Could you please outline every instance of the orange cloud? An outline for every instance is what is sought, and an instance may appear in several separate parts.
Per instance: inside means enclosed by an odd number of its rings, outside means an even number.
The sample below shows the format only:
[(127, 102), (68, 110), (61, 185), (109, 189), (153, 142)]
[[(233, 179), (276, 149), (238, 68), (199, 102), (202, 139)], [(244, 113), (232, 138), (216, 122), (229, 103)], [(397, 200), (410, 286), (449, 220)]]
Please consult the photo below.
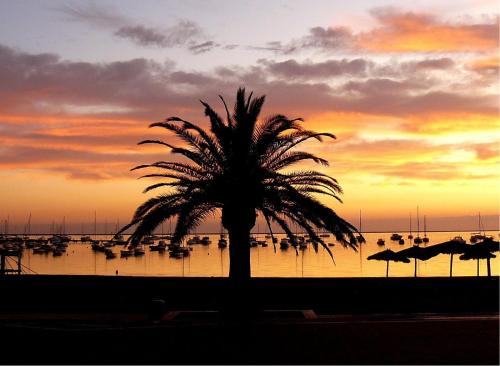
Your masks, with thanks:
[(488, 76), (489, 75), (494, 76), (498, 76), (500, 64), (500, 56), (491, 56), (493, 57), (482, 58), (472, 61), (468, 66), (470, 69), (482, 75)]
[(499, 159), (500, 157), (500, 145), (497, 141), (497, 143), (489, 143), (479, 144), (474, 147), (478, 159), (483, 160), (487, 160), (496, 158)]
[(500, 121), (497, 115), (492, 115), (468, 113), (450, 113), (446, 114), (430, 114), (426, 116), (409, 116), (403, 124), (402, 128), (408, 132), (427, 135), (444, 135), (458, 133), (469, 134), (475, 132), (484, 132), (489, 134), (494, 133), (500, 128)]
[(444, 52), (477, 51), (488, 51), (498, 48), (499, 44), (498, 31), (498, 17), (490, 23), (473, 24), (447, 23), (441, 21), (432, 15), (412, 12), (404, 13), (389, 9), (379, 9), (371, 12), (381, 25), (377, 28), (357, 35), (357, 46), (363, 49), (376, 52)]

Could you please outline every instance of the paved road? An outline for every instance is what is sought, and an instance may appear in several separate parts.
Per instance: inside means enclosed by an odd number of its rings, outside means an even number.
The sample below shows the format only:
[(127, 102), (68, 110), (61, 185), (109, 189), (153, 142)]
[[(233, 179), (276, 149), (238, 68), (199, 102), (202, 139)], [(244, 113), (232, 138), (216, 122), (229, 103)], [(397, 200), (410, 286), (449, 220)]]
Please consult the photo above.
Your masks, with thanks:
[(2, 349), (1, 358), (2, 363), (97, 363), (229, 364), (253, 363), (260, 364), (486, 364), (499, 364), (499, 313), (465, 314), (410, 314), (338, 316), (322, 315), (307, 318), (290, 312), (279, 317), (271, 314), (259, 320), (246, 322), (222, 322), (215, 320), (215, 313), (184, 313), (154, 324), (140, 315), (123, 314), (112, 317), (105, 314), (65, 314), (34, 314), (30, 317), (25, 314), (3, 314), (0, 318), (0, 329)]

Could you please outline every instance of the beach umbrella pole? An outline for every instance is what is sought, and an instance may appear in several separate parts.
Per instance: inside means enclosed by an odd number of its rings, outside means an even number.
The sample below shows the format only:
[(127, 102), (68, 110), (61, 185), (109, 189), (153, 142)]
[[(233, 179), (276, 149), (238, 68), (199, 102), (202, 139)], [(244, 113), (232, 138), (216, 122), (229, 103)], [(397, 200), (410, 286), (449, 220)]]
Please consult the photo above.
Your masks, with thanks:
[(491, 277), (491, 269), (490, 262), (490, 258), (487, 258), (487, 269), (488, 277)]
[(450, 261), (450, 277), (452, 277), (453, 260), (453, 254), (451, 254)]
[(387, 259), (386, 263), (387, 261), (386, 268), (386, 277), (388, 277), (389, 267), (389, 262)]
[(417, 277), (417, 260), (418, 259), (414, 258), (414, 277)]
[(479, 259), (477, 259), (477, 276), (479, 276), (479, 266), (480, 262), (479, 264)]

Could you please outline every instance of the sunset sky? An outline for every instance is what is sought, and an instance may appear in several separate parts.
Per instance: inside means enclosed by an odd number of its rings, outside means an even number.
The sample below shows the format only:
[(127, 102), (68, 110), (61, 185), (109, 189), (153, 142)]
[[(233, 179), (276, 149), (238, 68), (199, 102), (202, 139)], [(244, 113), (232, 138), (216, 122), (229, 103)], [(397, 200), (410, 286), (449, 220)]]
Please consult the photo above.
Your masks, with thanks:
[[(174, 115), (206, 125), (199, 98), (221, 109), (216, 95), (221, 94), (232, 103), (238, 85), (268, 96), (263, 114), (282, 113), (292, 117), (303, 117), (307, 128), (336, 134), (338, 140), (306, 147), (331, 161), (329, 168), (317, 168), (338, 178), (344, 190), (343, 203), (329, 202), (338, 213), (356, 222), (360, 208), (366, 221), (404, 219), (419, 205), (428, 218), (481, 215), (490, 216), (489, 227), (498, 227), (500, 174), (499, 65), (499, 18), (497, 1), (291, 1), (60, 1), (0, 1), (0, 218), (21, 226), (31, 211), (34, 223), (46, 223), (66, 217), (67, 223), (91, 222), (96, 209), (100, 220), (125, 223), (147, 195), (141, 193), (148, 182), (136, 179), (138, 174), (129, 171), (134, 165), (172, 158), (167, 150), (135, 145), (144, 138), (171, 138), (163, 130), (147, 129), (148, 124)], [(453, 218), (438, 227), (453, 226)]]

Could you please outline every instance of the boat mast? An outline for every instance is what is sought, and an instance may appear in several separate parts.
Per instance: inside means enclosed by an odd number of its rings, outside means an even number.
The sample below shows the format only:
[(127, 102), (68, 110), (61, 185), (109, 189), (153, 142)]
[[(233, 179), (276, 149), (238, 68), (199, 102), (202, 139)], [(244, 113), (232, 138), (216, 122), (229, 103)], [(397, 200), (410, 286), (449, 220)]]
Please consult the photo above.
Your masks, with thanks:
[(410, 225), (409, 230), (409, 234), (412, 235), (412, 216), (410, 211), (409, 218), (410, 220), (409, 221)]
[(424, 214), (424, 237), (426, 237), (426, 217)]
[(28, 220), (25, 230), (25, 234), (29, 236), (30, 234), (31, 218), (31, 213), (30, 211)]
[(97, 235), (96, 231), (97, 227), (96, 220), (96, 210), (94, 213), (94, 240), (96, 240), (96, 235)]
[(419, 206), (417, 206), (417, 237), (419, 237)]
[(361, 210), (359, 210), (359, 231), (360, 235), (362, 231), (361, 216)]
[(30, 211), (28, 226), (28, 235), (31, 235), (31, 213)]

